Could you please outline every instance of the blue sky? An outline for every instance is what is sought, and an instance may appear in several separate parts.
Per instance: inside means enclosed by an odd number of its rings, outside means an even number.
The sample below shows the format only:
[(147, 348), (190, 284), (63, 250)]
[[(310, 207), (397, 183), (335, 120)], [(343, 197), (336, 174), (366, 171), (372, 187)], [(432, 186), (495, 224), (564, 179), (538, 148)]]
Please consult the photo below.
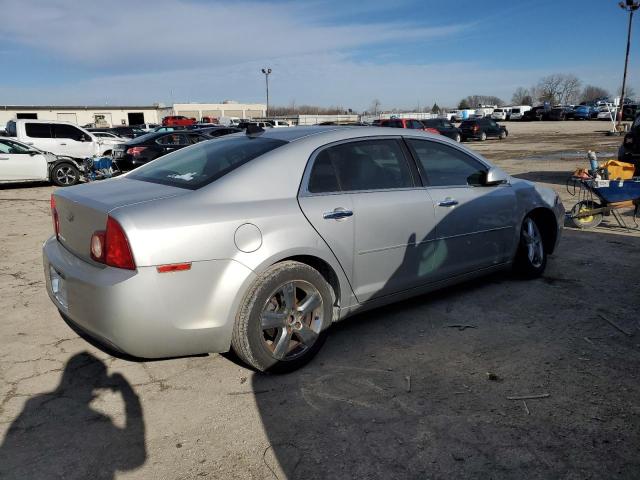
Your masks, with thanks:
[[(112, 0), (108, 2), (65, 0), (0, 0), (0, 66), (0, 104), (139, 104), (199, 101), (210, 102), (232, 99), (245, 102), (264, 101), (264, 80), (259, 68), (271, 66), (271, 104), (341, 105), (346, 108), (365, 109), (377, 97), (385, 108), (433, 104), (453, 105), (468, 94), (496, 95), (508, 101), (515, 87), (534, 85), (542, 75), (571, 72), (587, 83), (615, 90), (620, 86), (626, 34), (626, 15), (613, 0), (520, 0), (511, 2), (488, 0), (387, 0), (231, 1), (201, 0)], [(636, 31), (630, 62), (630, 84), (640, 92), (638, 61), (640, 31)]]

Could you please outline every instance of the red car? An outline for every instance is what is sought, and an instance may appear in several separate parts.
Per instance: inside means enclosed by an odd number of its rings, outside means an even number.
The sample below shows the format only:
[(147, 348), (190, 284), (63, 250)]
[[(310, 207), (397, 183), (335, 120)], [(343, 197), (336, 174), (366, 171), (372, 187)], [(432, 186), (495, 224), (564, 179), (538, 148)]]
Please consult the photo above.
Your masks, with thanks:
[(162, 126), (188, 126), (193, 125), (197, 122), (195, 118), (188, 118), (184, 116), (167, 116), (162, 119)]
[(425, 127), (423, 123), (418, 120), (414, 119), (406, 119), (384, 119), (380, 120), (379, 126), (382, 127), (401, 128), (412, 129), (416, 129), (424, 131), (435, 134), (439, 134), (438, 130), (433, 128)]

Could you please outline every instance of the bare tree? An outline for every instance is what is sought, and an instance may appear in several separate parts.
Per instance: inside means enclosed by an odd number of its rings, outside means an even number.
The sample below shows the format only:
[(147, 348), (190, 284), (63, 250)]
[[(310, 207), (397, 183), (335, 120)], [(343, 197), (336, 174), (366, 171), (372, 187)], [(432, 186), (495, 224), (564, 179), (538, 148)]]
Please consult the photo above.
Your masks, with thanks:
[(529, 90), (529, 89), (522, 87), (518, 87), (514, 92), (511, 101), (513, 105), (533, 105), (533, 97)]
[[(625, 87), (625, 98), (630, 99), (636, 96), (636, 94), (635, 90), (631, 85), (627, 84)], [(617, 95), (621, 95), (622, 86), (621, 85), (617, 91)]]
[(580, 102), (592, 102), (599, 99), (609, 97), (609, 92), (604, 88), (592, 85), (586, 85), (583, 89), (580, 98)]
[(494, 96), (480, 95), (470, 95), (465, 98), (466, 101), (472, 108), (481, 105), (496, 105), (500, 106), (504, 105), (504, 101), (499, 98)]
[(542, 102), (548, 102), (552, 104), (564, 104), (573, 103), (577, 100), (580, 90), (581, 81), (574, 74), (560, 74), (556, 73), (542, 78), (536, 87), (538, 95), (538, 100)]

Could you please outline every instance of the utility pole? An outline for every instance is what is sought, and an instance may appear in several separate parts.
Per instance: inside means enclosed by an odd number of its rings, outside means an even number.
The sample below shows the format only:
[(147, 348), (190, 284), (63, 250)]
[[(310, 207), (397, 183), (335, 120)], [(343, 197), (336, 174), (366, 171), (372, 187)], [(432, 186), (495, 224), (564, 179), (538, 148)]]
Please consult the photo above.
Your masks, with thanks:
[(631, 33), (632, 27), (632, 22), (634, 11), (640, 8), (640, 3), (633, 0), (619, 1), (619, 6), (624, 10), (629, 12), (628, 30), (625, 60), (623, 78), (618, 116), (618, 126), (620, 126), (622, 121), (623, 116), (624, 98), (625, 98), (626, 82), (628, 63), (630, 48)]
[(266, 117), (269, 117), (269, 76), (272, 72), (271, 68), (262, 68), (261, 72), (265, 75), (266, 89)]

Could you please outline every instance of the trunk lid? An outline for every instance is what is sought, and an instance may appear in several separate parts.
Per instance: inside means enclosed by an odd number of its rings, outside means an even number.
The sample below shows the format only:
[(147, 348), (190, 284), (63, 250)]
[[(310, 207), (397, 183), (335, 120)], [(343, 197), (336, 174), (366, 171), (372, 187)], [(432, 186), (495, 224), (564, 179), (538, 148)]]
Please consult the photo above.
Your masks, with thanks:
[(124, 178), (103, 181), (85, 184), (63, 189), (58, 189), (54, 194), (59, 220), (60, 231), (59, 240), (70, 252), (83, 259), (92, 262), (90, 254), (90, 245), (91, 237), (95, 231), (105, 229), (109, 213), (119, 208), (130, 205), (173, 197), (190, 193), (190, 190)]

